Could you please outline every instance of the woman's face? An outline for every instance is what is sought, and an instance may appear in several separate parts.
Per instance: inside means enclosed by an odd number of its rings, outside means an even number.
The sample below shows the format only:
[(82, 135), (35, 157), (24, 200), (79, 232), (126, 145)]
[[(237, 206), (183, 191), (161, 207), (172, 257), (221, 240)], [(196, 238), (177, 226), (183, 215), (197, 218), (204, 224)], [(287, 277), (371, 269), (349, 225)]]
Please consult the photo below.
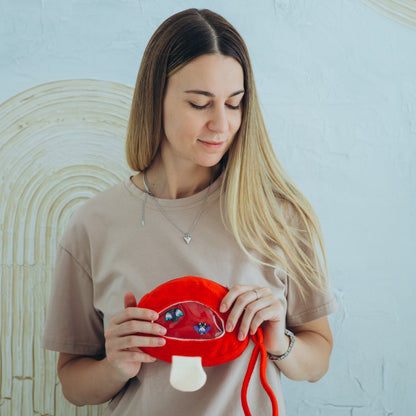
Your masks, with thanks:
[(211, 167), (217, 165), (229, 148), (241, 124), (242, 112), (242, 100), (244, 93), (244, 77), (241, 65), (233, 58), (221, 55), (202, 55), (189, 63), (169, 77), (166, 89), (163, 106), (163, 123), (165, 135), (161, 143), (161, 155), (163, 159), (169, 158), (177, 167), (192, 167), (192, 165)]

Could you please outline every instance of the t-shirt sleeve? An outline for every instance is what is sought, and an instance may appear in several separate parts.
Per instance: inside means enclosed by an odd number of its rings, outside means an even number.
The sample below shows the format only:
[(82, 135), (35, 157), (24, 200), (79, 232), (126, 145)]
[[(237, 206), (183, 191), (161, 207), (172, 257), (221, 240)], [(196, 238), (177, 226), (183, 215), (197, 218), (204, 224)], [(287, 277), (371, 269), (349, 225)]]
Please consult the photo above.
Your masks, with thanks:
[(325, 291), (309, 290), (303, 298), (301, 295), (299, 289), (291, 279), (288, 279), (287, 288), (287, 314), (286, 319), (288, 327), (293, 327), (305, 324), (312, 321), (329, 315), (337, 310), (337, 302), (330, 289), (328, 287)]
[[(47, 312), (46, 324), (42, 344), (45, 349), (67, 353), (92, 356), (104, 354), (105, 346), (102, 314), (94, 306), (94, 291), (92, 279), (86, 267), (81, 264), (67, 248), (60, 244), (57, 251), (55, 269), (50, 301)], [(68, 240), (70, 233), (74, 238), (74, 233), (67, 229), (65, 239)]]

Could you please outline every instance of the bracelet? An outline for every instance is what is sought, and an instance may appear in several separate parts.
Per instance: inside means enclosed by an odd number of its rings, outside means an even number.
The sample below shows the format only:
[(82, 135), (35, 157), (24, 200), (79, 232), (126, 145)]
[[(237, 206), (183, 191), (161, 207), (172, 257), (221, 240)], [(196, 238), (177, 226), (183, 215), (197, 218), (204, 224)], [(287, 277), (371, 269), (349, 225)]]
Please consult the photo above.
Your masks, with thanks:
[(296, 337), (295, 336), (290, 330), (286, 329), (285, 330), (285, 335), (289, 336), (290, 339), (290, 343), (288, 348), (286, 352), (282, 355), (276, 355), (269, 353), (267, 353), (267, 357), (272, 361), (277, 362), (282, 360), (288, 356), (292, 349), (294, 345)]

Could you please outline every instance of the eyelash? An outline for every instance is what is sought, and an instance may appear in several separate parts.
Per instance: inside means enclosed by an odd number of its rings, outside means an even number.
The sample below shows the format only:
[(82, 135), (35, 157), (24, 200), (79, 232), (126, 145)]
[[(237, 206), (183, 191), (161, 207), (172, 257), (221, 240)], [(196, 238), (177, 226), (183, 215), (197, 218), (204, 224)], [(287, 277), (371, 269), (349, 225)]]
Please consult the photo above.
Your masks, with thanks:
[[(206, 109), (209, 105), (210, 104), (203, 105), (205, 106), (200, 106), (195, 104), (191, 102), (188, 103), (194, 108), (200, 110)], [(226, 104), (228, 108), (230, 108), (232, 110), (238, 110), (240, 108), (240, 104), (236, 106), (233, 106), (229, 104)]]

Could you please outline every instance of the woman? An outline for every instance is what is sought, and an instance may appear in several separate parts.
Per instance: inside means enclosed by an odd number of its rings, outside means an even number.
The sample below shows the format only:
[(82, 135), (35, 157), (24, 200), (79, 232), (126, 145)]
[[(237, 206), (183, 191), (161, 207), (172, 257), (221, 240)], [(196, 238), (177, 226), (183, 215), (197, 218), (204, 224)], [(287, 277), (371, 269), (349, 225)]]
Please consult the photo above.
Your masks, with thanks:
[[(45, 347), (59, 352), (58, 372), (66, 399), (77, 405), (102, 403), (112, 399), (107, 412), (114, 415), (176, 415), (184, 411), (191, 415), (240, 415), (239, 391), (251, 352), (250, 346), (239, 359), (220, 366), (207, 368), (208, 380), (203, 389), (193, 393), (179, 393), (169, 386), (169, 365), (140, 351), (140, 347), (165, 345), (164, 328), (154, 323), (157, 312), (136, 307), (137, 300), (157, 286), (173, 278), (188, 275), (205, 277), (232, 288), (222, 301), (221, 311), (231, 311), (225, 329), (230, 332), (237, 326), (240, 340), (262, 327), (270, 360), (267, 377), (278, 399), (280, 415), (285, 415), (279, 378), (281, 372), (291, 379), (317, 381), (327, 372), (333, 340), (326, 316), (335, 310), (335, 301), (328, 291), (325, 274), (320, 267), (316, 241), (323, 247), (318, 221), (311, 206), (283, 171), (275, 157), (261, 115), (248, 54), (244, 41), (227, 21), (211, 11), (190, 9), (170, 17), (156, 30), (145, 51), (136, 83), (127, 136), (127, 160), (136, 175), (87, 202), (73, 217), (61, 242), (56, 265), (56, 276), (44, 340)], [(270, 406), (260, 386), (251, 382), (248, 401), (256, 415), (270, 414)], [(124, 295), (124, 310), (120, 301)]]

